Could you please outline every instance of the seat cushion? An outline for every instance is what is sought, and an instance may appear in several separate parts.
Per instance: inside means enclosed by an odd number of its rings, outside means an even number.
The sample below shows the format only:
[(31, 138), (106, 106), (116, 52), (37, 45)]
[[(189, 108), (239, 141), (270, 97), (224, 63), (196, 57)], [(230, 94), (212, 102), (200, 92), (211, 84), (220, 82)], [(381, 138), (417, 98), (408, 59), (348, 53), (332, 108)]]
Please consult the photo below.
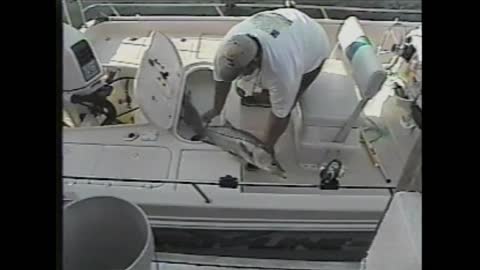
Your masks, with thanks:
[(353, 112), (360, 99), (356, 92), (354, 80), (346, 73), (343, 63), (339, 60), (333, 59), (327, 59), (317, 78), (302, 96), (300, 100), (300, 104), (304, 126), (333, 127), (342, 127)]

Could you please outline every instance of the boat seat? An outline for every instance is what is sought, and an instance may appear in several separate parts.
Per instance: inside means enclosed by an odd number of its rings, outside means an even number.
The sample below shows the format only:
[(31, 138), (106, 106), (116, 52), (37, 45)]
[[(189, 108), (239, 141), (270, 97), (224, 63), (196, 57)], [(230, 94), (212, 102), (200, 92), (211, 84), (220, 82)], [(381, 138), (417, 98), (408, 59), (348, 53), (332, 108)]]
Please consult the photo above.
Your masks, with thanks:
[(318, 76), (307, 91), (305, 92), (300, 100), (300, 107), (302, 108), (303, 120), (303, 125), (308, 126), (342, 127), (353, 112), (356, 105), (360, 99), (357, 95), (355, 89), (356, 85), (353, 79), (347, 75), (342, 61), (335, 59), (326, 59)]
[(340, 29), (338, 36), (338, 48), (343, 49), (345, 61), (331, 58), (326, 59), (319, 74), (315, 80), (302, 96), (292, 114), (292, 119), (296, 149), (297, 161), (304, 167), (325, 162), (325, 158), (333, 158), (330, 154), (337, 155), (342, 152), (357, 151), (361, 149), (359, 141), (359, 128), (362, 123), (362, 111), (366, 104), (381, 88), (386, 78), (386, 74), (373, 48), (366, 37), (356, 17), (349, 17)]

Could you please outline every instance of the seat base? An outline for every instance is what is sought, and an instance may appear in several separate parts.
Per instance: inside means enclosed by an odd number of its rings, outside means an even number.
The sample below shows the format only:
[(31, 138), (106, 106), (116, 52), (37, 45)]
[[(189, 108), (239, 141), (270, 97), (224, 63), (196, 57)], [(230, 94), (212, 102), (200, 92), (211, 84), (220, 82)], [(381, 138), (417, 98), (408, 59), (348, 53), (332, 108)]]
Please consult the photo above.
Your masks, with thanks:
[(292, 112), (292, 119), (295, 140), (297, 160), (300, 166), (305, 167), (314, 167), (326, 161), (326, 158), (332, 158), (338, 153), (342, 153), (361, 150), (361, 146), (359, 140), (359, 132), (357, 128), (361, 125), (361, 118), (354, 122), (354, 127), (350, 132), (345, 142), (337, 143), (333, 141), (344, 125), (348, 122), (361, 98), (357, 92), (354, 80), (348, 76), (342, 61), (335, 59), (327, 59), (319, 75), (307, 91), (301, 98), (299, 103)]
[(359, 129), (356, 128), (352, 129), (345, 142), (341, 143), (332, 142), (335, 136), (341, 129), (337, 127), (318, 127), (310, 126), (304, 127), (299, 116), (298, 107), (292, 114), (292, 121), (294, 133), (294, 140), (296, 152), (297, 163), (304, 168), (318, 169), (318, 166), (327, 161), (327, 158), (332, 159), (340, 153), (351, 153), (357, 151), (361, 151), (361, 145), (359, 139)]

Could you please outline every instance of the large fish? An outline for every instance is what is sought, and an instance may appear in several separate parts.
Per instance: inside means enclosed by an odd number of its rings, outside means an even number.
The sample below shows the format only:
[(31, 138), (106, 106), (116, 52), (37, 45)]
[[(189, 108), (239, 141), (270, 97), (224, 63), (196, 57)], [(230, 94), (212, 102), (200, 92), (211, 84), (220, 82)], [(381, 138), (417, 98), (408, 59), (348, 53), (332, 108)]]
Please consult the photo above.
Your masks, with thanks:
[(198, 111), (193, 105), (190, 100), (190, 96), (186, 94), (183, 100), (183, 118), (186, 124), (192, 128), (196, 134), (195, 139), (217, 146), (248, 163), (252, 164), (274, 175), (286, 178), (286, 173), (279, 163), (276, 159), (273, 151), (268, 149), (263, 142), (249, 132), (235, 128), (234, 126), (227, 121), (224, 126), (205, 126)]

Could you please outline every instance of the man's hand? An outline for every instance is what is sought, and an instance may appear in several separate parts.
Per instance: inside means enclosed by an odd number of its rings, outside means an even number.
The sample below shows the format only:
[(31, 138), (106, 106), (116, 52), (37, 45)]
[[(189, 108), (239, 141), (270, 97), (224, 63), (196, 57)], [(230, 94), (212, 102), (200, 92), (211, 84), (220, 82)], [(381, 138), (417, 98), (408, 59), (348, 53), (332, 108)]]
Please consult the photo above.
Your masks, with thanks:
[(203, 122), (209, 124), (213, 118), (214, 118), (220, 114), (220, 113), (223, 109), (227, 97), (231, 87), (231, 82), (216, 81), (215, 84), (215, 91), (214, 104), (213, 108), (206, 112), (202, 117)]
[(204, 114), (203, 113), (202, 119), (204, 123), (209, 124), (213, 118), (214, 118), (219, 115), (219, 111), (218, 113), (215, 109), (212, 109), (208, 111)]

